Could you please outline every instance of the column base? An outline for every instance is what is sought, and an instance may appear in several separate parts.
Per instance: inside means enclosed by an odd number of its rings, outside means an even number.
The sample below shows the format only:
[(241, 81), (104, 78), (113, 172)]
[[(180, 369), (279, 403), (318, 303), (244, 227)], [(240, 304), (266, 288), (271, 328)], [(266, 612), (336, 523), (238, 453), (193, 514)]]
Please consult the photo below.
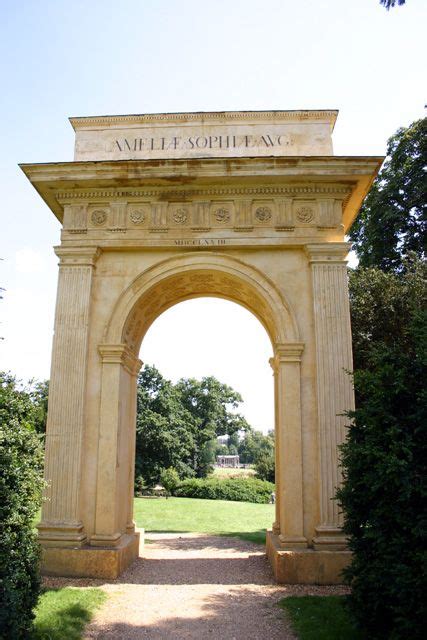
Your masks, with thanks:
[(315, 550), (343, 551), (347, 550), (347, 539), (340, 528), (325, 525), (321, 525), (315, 528), (316, 535), (313, 539), (313, 547)]
[(83, 546), (86, 541), (86, 534), (84, 530), (82, 522), (69, 523), (42, 521), (37, 525), (39, 542), (45, 547), (55, 547), (74, 548)]
[(268, 530), (267, 535), (267, 553), (276, 581), (280, 584), (315, 584), (319, 585), (342, 584), (343, 580), (342, 573), (343, 569), (349, 565), (351, 560), (351, 551), (339, 551), (304, 549), (287, 550), (283, 548), (277, 535)]
[(139, 555), (139, 542), (140, 536), (139, 532), (132, 535), (123, 535), (118, 545), (107, 547), (95, 547), (87, 545), (75, 548), (65, 548), (61, 546), (45, 546), (42, 541), (42, 554), (41, 573), (44, 575), (70, 577), (86, 577), (108, 579), (116, 579)]
[[(308, 547), (307, 539), (302, 536), (293, 536), (278, 534), (278, 541), (280, 545), (283, 550), (304, 549)], [(275, 534), (274, 529), (272, 534)]]

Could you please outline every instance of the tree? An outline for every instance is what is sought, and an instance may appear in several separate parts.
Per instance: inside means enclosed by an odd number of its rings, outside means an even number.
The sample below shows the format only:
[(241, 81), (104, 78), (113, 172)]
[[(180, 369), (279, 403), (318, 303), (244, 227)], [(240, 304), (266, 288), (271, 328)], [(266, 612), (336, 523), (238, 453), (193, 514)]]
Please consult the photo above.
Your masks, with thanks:
[[(274, 432), (270, 432), (267, 436), (260, 432), (251, 428), (245, 432), (243, 439), (239, 443), (238, 452), (240, 457), (240, 461), (245, 464), (253, 464), (258, 462), (261, 457), (269, 457), (272, 452), (274, 453)], [(274, 455), (273, 456), (273, 470), (274, 468)]]
[(194, 433), (198, 452), (194, 468), (197, 477), (205, 477), (211, 468), (211, 462), (207, 462), (207, 457), (204, 452), (206, 446), (210, 450), (209, 443), (218, 436), (227, 434), (231, 436), (241, 430), (246, 430), (249, 426), (244, 417), (234, 411), (242, 401), (240, 394), (227, 385), (219, 382), (214, 376), (205, 377), (200, 381), (192, 378), (188, 379), (182, 379), (177, 383), (176, 387), (180, 395), (183, 406), (193, 416), (196, 426)]
[(275, 483), (275, 464), (274, 441), (274, 432), (270, 431), (266, 437), (262, 434), (262, 439), (260, 439), (260, 445), (256, 450), (254, 456), (254, 464), (257, 475), (260, 479)]
[(216, 453), (216, 436), (223, 434), (236, 434), (238, 430), (248, 428), (248, 424), (242, 416), (233, 412), (241, 400), (240, 394), (212, 377), (204, 378), (200, 381), (193, 379), (182, 379), (175, 385), (163, 377), (154, 366), (146, 366), (138, 377), (137, 398), (136, 454), (135, 471), (136, 480), (141, 475), (148, 484), (153, 484), (159, 480), (161, 470), (173, 467), (181, 479), (194, 476), (205, 477), (212, 468)]
[(29, 393), (34, 409), (34, 427), (38, 434), (45, 434), (46, 429), (48, 406), (49, 384), (49, 380), (40, 381), (36, 380), (31, 380), (30, 383)]
[(427, 208), (427, 183), (425, 169), (427, 162), (427, 117), (413, 123), (407, 128), (401, 128), (388, 140), (387, 155), (383, 167), (373, 185), (350, 232), (350, 236), (362, 267), (378, 267), (385, 271), (401, 271), (406, 258), (412, 253), (424, 260), (426, 256)]
[(154, 366), (145, 366), (143, 370), (138, 376), (137, 389), (136, 455), (135, 466), (135, 475), (137, 479), (141, 475), (148, 484), (154, 484), (159, 480), (162, 469), (173, 467), (178, 473), (181, 478), (193, 476), (194, 459), (196, 455), (196, 443), (193, 435), (196, 427), (193, 417), (182, 405), (179, 394), (173, 384), (164, 378)]
[(17, 640), (28, 638), (31, 631), (34, 607), (37, 601), (40, 590), (39, 567), (39, 548), (33, 530), (33, 519), (41, 503), (43, 458), (43, 452), (39, 436), (35, 432), (33, 420), (33, 408), (30, 396), (25, 390), (20, 389), (15, 378), (8, 373), (0, 373), (0, 584), (1, 596), (0, 619), (0, 640), (12, 638)]
[(380, 4), (384, 6), (388, 10), (396, 5), (396, 3), (401, 6), (401, 5), (405, 4), (405, 1), (407, 0), (380, 0)]
[(354, 380), (356, 395), (356, 410), (349, 414), (351, 421), (346, 442), (342, 447), (344, 483), (337, 495), (344, 512), (344, 532), (349, 536), (349, 546), (353, 553), (352, 563), (346, 572), (346, 578), (353, 588), (349, 602), (357, 620), (371, 639), (416, 639), (422, 637), (426, 567), (425, 541), (427, 525), (425, 511), (427, 469), (426, 460), (427, 391), (425, 387), (427, 356), (427, 266), (420, 259), (402, 264), (402, 271), (397, 273), (360, 268), (350, 274), (350, 292), (355, 363)]

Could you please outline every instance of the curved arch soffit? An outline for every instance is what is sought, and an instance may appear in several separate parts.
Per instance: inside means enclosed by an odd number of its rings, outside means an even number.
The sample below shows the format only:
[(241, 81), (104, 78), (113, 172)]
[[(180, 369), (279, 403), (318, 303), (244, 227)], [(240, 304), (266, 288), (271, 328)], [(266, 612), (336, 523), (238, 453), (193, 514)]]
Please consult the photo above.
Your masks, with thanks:
[(246, 308), (258, 318), (266, 330), (272, 343), (299, 342), (299, 333), (294, 314), (284, 297), (267, 277), (257, 269), (235, 258), (214, 253), (204, 254), (186, 253), (177, 257), (169, 258), (144, 271), (124, 290), (117, 301), (104, 334), (104, 341), (109, 344), (125, 343), (136, 355), (147, 331), (156, 318), (169, 308), (182, 301), (203, 296), (218, 297), (233, 301)]

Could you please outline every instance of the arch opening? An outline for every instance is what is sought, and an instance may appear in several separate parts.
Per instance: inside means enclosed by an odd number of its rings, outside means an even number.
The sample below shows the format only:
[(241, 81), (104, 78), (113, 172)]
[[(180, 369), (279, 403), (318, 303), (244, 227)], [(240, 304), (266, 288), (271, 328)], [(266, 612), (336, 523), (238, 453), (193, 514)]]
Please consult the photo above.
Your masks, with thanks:
[[(272, 354), (271, 339), (257, 317), (236, 303), (213, 296), (176, 303), (155, 319), (142, 341), (140, 356), (144, 363), (154, 366), (163, 377), (175, 384), (182, 378), (201, 380), (212, 376), (241, 394), (244, 402), (235, 411), (244, 416), (255, 431), (262, 431), (265, 438), (263, 442), (264, 454), (269, 443), (270, 463), (273, 467), (274, 453), (273, 439), (266, 434), (274, 429), (274, 381), (269, 361)], [(158, 466), (165, 468), (173, 467), (185, 478), (188, 470), (197, 477), (210, 477), (227, 476), (229, 472), (247, 477), (255, 472), (246, 465), (254, 463), (250, 455), (254, 440), (249, 437), (247, 447), (243, 441), (244, 430), (238, 432), (239, 444), (234, 439), (218, 441), (217, 437), (227, 433), (226, 422), (223, 431), (216, 431), (209, 439), (201, 421), (201, 439), (195, 437), (195, 450), (189, 450), (187, 439), (182, 440), (182, 426), (174, 430), (174, 419), (166, 429), (164, 420), (153, 421), (151, 408), (165, 418), (169, 418), (167, 402), (164, 406), (157, 395), (164, 386), (155, 372), (148, 368), (146, 378), (139, 379), (145, 390), (154, 389), (153, 404), (146, 397), (151, 395), (143, 393), (144, 402), (139, 405), (139, 417), (136, 442), (136, 487), (141, 476), (150, 487), (158, 483)], [(192, 531), (203, 531), (203, 517), (192, 512), (191, 505), (183, 501), (172, 504), (189, 522)], [(218, 370), (210, 365), (216, 354), (208, 347), (207, 355), (202, 345), (211, 341), (212, 332), (218, 339), (214, 343), (224, 362)], [(155, 507), (153, 516), (156, 520), (155, 529), (167, 532), (173, 526), (168, 519), (168, 510), (164, 516)], [(186, 350), (199, 350), (204, 361), (196, 372), (186, 362)], [(191, 380), (189, 385), (185, 384), (184, 405), (188, 408), (188, 397), (197, 399), (200, 388)], [(238, 468), (225, 469), (229, 460), (218, 461), (219, 454), (240, 456)], [(221, 344), (220, 333), (215, 322), (220, 316), (230, 338), (226, 345)], [(273, 507), (266, 507), (268, 520), (258, 527), (269, 528), (276, 518)], [(176, 361), (175, 375), (163, 367), (171, 361)], [(145, 526), (138, 507), (135, 512), (137, 526)], [(258, 410), (258, 419), (250, 419), (253, 412), (257, 401), (261, 406)], [(243, 521), (240, 531), (252, 532), (251, 525)], [(244, 391), (253, 379), (251, 398)], [(194, 427), (190, 421), (188, 429), (193, 441)], [(265, 473), (274, 472), (264, 460)], [(215, 305), (219, 307), (217, 318), (212, 318)], [(195, 337), (192, 327), (202, 329)], [(158, 340), (152, 340), (153, 332), (158, 332)], [(143, 417), (144, 408), (148, 408), (146, 422)], [(156, 349), (164, 351), (158, 360)], [(232, 367), (237, 356), (240, 366)], [(249, 325), (250, 334), (245, 336), (245, 328)], [(262, 477), (274, 482), (274, 477), (269, 476)], [(166, 338), (166, 345), (162, 344), (161, 337)], [(253, 535), (260, 529), (254, 526)], [(150, 350), (150, 339), (155, 343)], [(147, 511), (153, 503), (148, 501)], [(179, 335), (179, 345), (175, 344)], [(193, 418), (197, 419), (197, 410)]]
[(212, 376), (241, 394), (244, 402), (237, 411), (243, 414), (254, 429), (266, 432), (274, 429), (273, 373), (269, 361), (273, 354), (270, 338), (260, 321), (250, 312), (236, 303), (216, 297), (202, 297), (175, 304), (157, 318), (149, 328), (143, 339), (139, 356), (145, 364), (154, 365), (163, 376), (174, 383), (183, 378), (200, 378)]

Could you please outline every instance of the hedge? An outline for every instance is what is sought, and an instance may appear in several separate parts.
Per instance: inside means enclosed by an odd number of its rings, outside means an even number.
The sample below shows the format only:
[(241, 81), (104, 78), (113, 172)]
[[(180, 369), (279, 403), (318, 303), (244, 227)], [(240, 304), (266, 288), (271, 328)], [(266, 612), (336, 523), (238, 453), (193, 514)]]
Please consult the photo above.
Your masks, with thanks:
[(352, 589), (348, 601), (352, 612), (369, 640), (418, 640), (425, 637), (427, 570), (426, 538), (427, 534), (426, 500), (427, 496), (427, 365), (427, 265), (420, 262), (400, 274), (387, 274), (375, 269), (360, 269), (350, 275), (350, 286), (355, 362), (354, 381), (356, 393), (356, 410), (350, 413), (347, 440), (341, 449), (344, 483), (337, 495), (344, 512), (344, 531), (348, 538), (353, 561), (344, 574)]
[(172, 494), (179, 497), (199, 498), (203, 499), (236, 501), (256, 503), (268, 503), (275, 488), (274, 483), (253, 478), (228, 478), (224, 479), (214, 478), (208, 478), (204, 479), (187, 479), (182, 481)]
[(35, 607), (40, 590), (39, 567), (39, 548), (33, 529), (33, 520), (40, 505), (43, 482), (42, 478), (43, 454), (40, 438), (34, 431), (33, 410), (30, 396), (26, 391), (19, 388), (13, 376), (0, 371), (0, 640), (19, 640), (29, 638), (31, 633)]

